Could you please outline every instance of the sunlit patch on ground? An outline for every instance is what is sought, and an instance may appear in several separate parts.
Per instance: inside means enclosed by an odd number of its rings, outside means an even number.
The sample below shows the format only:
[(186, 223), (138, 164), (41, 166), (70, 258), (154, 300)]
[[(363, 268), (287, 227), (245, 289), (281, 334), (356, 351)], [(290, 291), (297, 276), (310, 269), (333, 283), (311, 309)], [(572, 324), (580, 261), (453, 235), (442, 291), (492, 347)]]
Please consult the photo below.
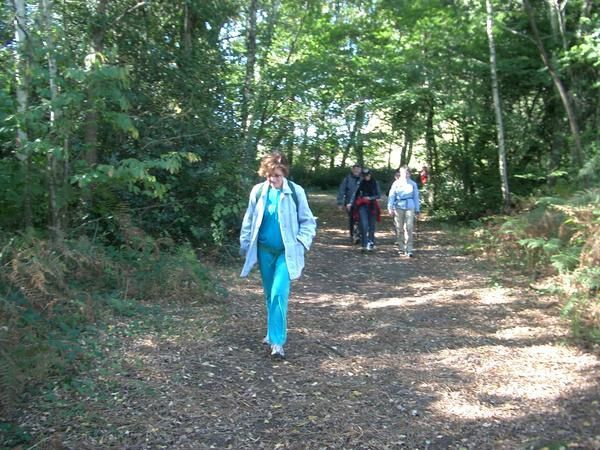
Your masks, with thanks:
[(378, 372), (392, 368), (394, 371), (399, 370), (404, 366), (402, 359), (396, 355), (387, 354), (383, 355), (356, 356), (341, 358), (331, 359), (323, 361), (320, 366), (323, 371), (341, 376), (353, 377), (355, 376), (378, 377)]
[(157, 343), (155, 337), (143, 337), (133, 342), (133, 348), (137, 348), (136, 349), (141, 351), (146, 350), (151, 350), (156, 348), (157, 347)]
[(552, 337), (556, 335), (546, 328), (538, 324), (534, 324), (531, 326), (517, 326), (498, 330), (495, 334), (496, 337), (500, 339), (510, 341), (515, 340), (536, 338), (536, 339)]
[(377, 335), (375, 333), (365, 332), (360, 332), (358, 333), (351, 333), (344, 336), (342, 340), (345, 341), (353, 341), (368, 340), (373, 338)]
[(368, 309), (374, 309), (392, 307), (402, 307), (408, 305), (417, 305), (426, 303), (430, 302), (435, 299), (435, 294), (430, 295), (424, 295), (417, 297), (395, 297), (385, 298), (365, 304), (364, 307)]
[(510, 290), (505, 288), (499, 287), (492, 287), (494, 288), (480, 289), (478, 293), (478, 297), (483, 304), (496, 304), (512, 302), (514, 300), (510, 296)]
[[(450, 382), (430, 380), (433, 387), (440, 397), (432, 404), (432, 408), (439, 413), (470, 420), (490, 419), (506, 419), (554, 410), (560, 406), (556, 403), (565, 396), (576, 396), (581, 392), (595, 388), (597, 382), (592, 375), (600, 369), (598, 361), (592, 356), (582, 355), (571, 349), (547, 345), (529, 347), (487, 346), (470, 349), (446, 350), (424, 357), (424, 364), (458, 372), (463, 381), (457, 384)], [(464, 380), (470, 381), (465, 385)]]

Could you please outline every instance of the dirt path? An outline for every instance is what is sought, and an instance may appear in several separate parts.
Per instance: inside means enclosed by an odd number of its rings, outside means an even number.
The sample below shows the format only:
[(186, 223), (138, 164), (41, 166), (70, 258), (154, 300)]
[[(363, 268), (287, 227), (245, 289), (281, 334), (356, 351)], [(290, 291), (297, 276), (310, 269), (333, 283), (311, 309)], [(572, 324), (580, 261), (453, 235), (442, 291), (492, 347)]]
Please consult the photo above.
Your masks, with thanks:
[(93, 386), (86, 390), (56, 388), (55, 394), (65, 407), (44, 412), (41, 407), (27, 413), (25, 422), (38, 423), (39, 448), (120, 448), (143, 449), (170, 448), (297, 449), (491, 449), (540, 448), (558, 443), (575, 448), (600, 448), (600, 359), (566, 343), (567, 329), (557, 318), (557, 304), (535, 296), (515, 274), (503, 274), (456, 252), (444, 233), (420, 222), (415, 259), (395, 255), (389, 218), (379, 225), (377, 251), (364, 256), (347, 242), (343, 215), (335, 210), (332, 197), (314, 194), (310, 199), (319, 217), (318, 237), (308, 259), (305, 276), (294, 284), (289, 315), (288, 360), (273, 363), (262, 350), (264, 314), (258, 275), (242, 281), (233, 275), (227, 280), (233, 293), (225, 310), (219, 305), (173, 308), (169, 328), (122, 337), (122, 346), (107, 351), (102, 363), (88, 376)]

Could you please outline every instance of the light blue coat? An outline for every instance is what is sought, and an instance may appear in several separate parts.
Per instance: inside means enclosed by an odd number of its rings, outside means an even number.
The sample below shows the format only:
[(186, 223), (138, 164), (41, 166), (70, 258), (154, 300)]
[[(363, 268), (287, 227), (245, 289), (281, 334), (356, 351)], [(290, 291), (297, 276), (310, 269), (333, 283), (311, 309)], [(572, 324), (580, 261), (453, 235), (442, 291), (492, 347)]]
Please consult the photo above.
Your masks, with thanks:
[(405, 183), (401, 183), (399, 179), (393, 182), (388, 195), (388, 210), (390, 211), (398, 209), (409, 210), (414, 210), (417, 215), (420, 211), (419, 189), (417, 185), (414, 181), (409, 179)]
[[(299, 185), (294, 183), (295, 190), (298, 203), (297, 208), (292, 195), (292, 191), (289, 186), (291, 182), (284, 178), (278, 212), (280, 227), (285, 249), (285, 258), (291, 280), (299, 278), (304, 267), (304, 254), (310, 247), (316, 232), (316, 221), (310, 209), (304, 189)], [(241, 273), (242, 277), (246, 277), (257, 262), (257, 250), (258, 234), (263, 218), (268, 188), (268, 181), (254, 185), (250, 193), (248, 206), (243, 219), (240, 235), (241, 254), (245, 254), (245, 262)]]

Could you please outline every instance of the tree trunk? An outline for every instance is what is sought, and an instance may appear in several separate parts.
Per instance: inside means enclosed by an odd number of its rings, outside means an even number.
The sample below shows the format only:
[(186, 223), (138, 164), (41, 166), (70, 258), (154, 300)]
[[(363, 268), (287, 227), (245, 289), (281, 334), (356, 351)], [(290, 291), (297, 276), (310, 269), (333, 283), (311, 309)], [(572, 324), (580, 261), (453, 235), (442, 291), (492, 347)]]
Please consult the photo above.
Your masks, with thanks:
[[(94, 104), (94, 97), (93, 86), (89, 86), (87, 95), (88, 101), (88, 108), (85, 118), (85, 129), (84, 160), (91, 166), (98, 164), (98, 113)], [(91, 30), (91, 59), (92, 64), (96, 64), (104, 50), (105, 26), (105, 21), (106, 8), (108, 0), (99, 0), (97, 6), (95, 16), (92, 21)]]
[(345, 167), (351, 151), (353, 144), (353, 126), (351, 126), (348, 119), (346, 119), (346, 125), (348, 129), (349, 133), (349, 138), (345, 146), (342, 151), (342, 154), (341, 167)]
[[(261, 51), (265, 56), (258, 61), (257, 48), (257, 18), (259, 6), (257, 1), (253, 0), (250, 7), (249, 19), (247, 33), (247, 60), (243, 99), (241, 109), (244, 143), (244, 153), (248, 162), (252, 164), (256, 157), (258, 146), (264, 137), (264, 132), (267, 121), (271, 118), (283, 103), (272, 107), (271, 98), (274, 94), (269, 87), (257, 83), (255, 73), (268, 72), (267, 62), (279, 14), (280, 0), (273, 1), (265, 23), (263, 27), (265, 31), (261, 35)], [(295, 40), (291, 45), (288, 55), (288, 62), (291, 57), (295, 47)]]
[(564, 10), (566, 6), (566, 1), (561, 4), (560, 0), (551, 0), (551, 5), (555, 13), (559, 31), (562, 46), (565, 51), (568, 49), (568, 45), (567, 41), (565, 19)]
[(62, 239), (63, 231), (61, 221), (60, 201), (58, 197), (59, 184), (62, 179), (55, 151), (58, 131), (57, 128), (57, 122), (60, 118), (60, 111), (56, 107), (56, 101), (58, 96), (57, 73), (57, 65), (54, 53), (54, 43), (52, 13), (52, 0), (41, 0), (40, 9), (42, 17), (42, 22), (45, 30), (46, 48), (49, 76), (50, 98), (50, 124), (52, 149), (47, 154), (48, 195), (50, 216), (50, 233), (52, 240), (56, 242)]
[(437, 200), (438, 186), (438, 182), (439, 164), (437, 150), (437, 144), (435, 138), (435, 131), (433, 127), (433, 121), (435, 114), (434, 98), (430, 98), (427, 113), (425, 137), (427, 153), (427, 164), (429, 168), (429, 176), (428, 183), (431, 187), (429, 194), (428, 202), (435, 209)]
[(337, 152), (333, 150), (331, 150), (329, 156), (329, 160), (328, 169), (334, 169), (335, 165), (335, 158), (337, 154)]
[(308, 148), (308, 143), (309, 139), (308, 134), (310, 124), (306, 123), (304, 125), (303, 131), (303, 135), (302, 140), (300, 146), (300, 155), (299, 155), (302, 163), (306, 163), (306, 155)]
[(33, 226), (33, 217), (31, 203), (31, 167), (30, 152), (27, 148), (28, 140), (28, 136), (26, 122), (26, 116), (29, 99), (28, 66), (25, 48), (27, 44), (26, 17), (25, 0), (14, 0), (15, 14), (15, 67), (16, 89), (18, 125), (16, 136), (16, 154), (21, 163), (24, 183), (23, 198), (23, 218), (25, 227), (29, 228)]
[(182, 40), (183, 52), (186, 57), (190, 57), (192, 49), (192, 31), (193, 27), (192, 14), (190, 8), (189, 1), (184, 1), (183, 21)]
[(407, 127), (404, 131), (404, 135), (405, 137), (403, 145), (401, 151), (399, 167), (408, 166), (412, 157), (413, 142), (413, 138), (411, 130)]
[(508, 174), (505, 144), (502, 112), (497, 74), (496, 53), (493, 32), (493, 9), (492, 0), (486, 0), (487, 18), (486, 24), (489, 47), (489, 51), (492, 91), (497, 128), (498, 148), (499, 170), (501, 182), (501, 188), (503, 203), (503, 208), (506, 213), (510, 208), (510, 192), (508, 180)]
[(390, 136), (390, 140), (387, 153), (387, 169), (391, 171), (391, 165), (393, 148), (394, 136), (394, 130), (392, 130)]
[(84, 148), (84, 159), (90, 167), (96, 165), (98, 161), (98, 154), (97, 150), (98, 142), (98, 115), (96, 109), (92, 104), (93, 100), (89, 94), (88, 98), (90, 109), (86, 112), (85, 119), (85, 133), (84, 137), (85, 141)]
[(400, 154), (399, 167), (403, 167), (405, 165), (406, 157), (406, 153), (408, 145), (408, 132), (409, 131), (405, 130), (404, 135), (404, 141), (401, 148)]
[(286, 152), (288, 163), (292, 168), (294, 161), (294, 133), (295, 125), (293, 121), (290, 121), (288, 127), (288, 131), (286, 145)]
[(470, 142), (471, 136), (469, 130), (469, 122), (464, 121), (461, 128), (462, 130), (462, 145), (461, 164), (462, 168), (461, 172), (461, 176), (463, 187), (463, 193), (465, 197), (473, 195), (475, 191), (472, 174), (472, 161), (470, 155)]
[(523, 4), (529, 19), (533, 34), (533, 38), (542, 60), (549, 73), (558, 92), (566, 112), (573, 141), (571, 157), (573, 165), (578, 169), (582, 167), (583, 163), (583, 154), (581, 140), (577, 120), (577, 116), (571, 101), (569, 92), (564, 84), (557, 71), (552, 64), (551, 60), (544, 46), (539, 33), (535, 19), (534, 13), (529, 0), (523, 0)]
[(364, 158), (364, 145), (362, 131), (366, 115), (365, 107), (364, 103), (360, 103), (356, 108), (354, 130), (353, 134), (354, 140), (354, 149), (357, 163), (363, 167), (365, 163)]
[(248, 15), (246, 34), (246, 60), (245, 75), (242, 93), (242, 99), (240, 108), (242, 133), (245, 139), (244, 143), (245, 159), (248, 164), (255, 158), (251, 155), (249, 142), (251, 139), (252, 118), (250, 112), (254, 93), (256, 56), (257, 44), (256, 40), (257, 28), (257, 18), (258, 0), (251, 0)]
[(580, 19), (578, 25), (578, 27), (576, 33), (577, 36), (580, 37), (582, 32), (582, 24), (585, 22), (581, 19), (586, 19), (590, 18), (591, 13), (592, 9), (592, 0), (585, 0), (582, 2)]

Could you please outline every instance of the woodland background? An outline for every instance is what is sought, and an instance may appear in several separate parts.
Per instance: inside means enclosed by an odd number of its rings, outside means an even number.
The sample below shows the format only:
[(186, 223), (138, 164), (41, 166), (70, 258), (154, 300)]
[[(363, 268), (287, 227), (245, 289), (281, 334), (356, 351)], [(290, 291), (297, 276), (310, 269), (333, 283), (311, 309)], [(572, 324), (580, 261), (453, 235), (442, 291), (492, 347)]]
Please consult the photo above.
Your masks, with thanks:
[(0, 6), (0, 395), (4, 431), (18, 435), (9, 418), (30, 390), (53, 377), (69, 374), (94, 355), (77, 344), (82, 333), (94, 332), (110, 314), (138, 314), (141, 304), (213, 299), (227, 294), (210, 268), (237, 255), (237, 233), (249, 189), (256, 180), (257, 159), (266, 152), (281, 148), (292, 164), (291, 178), (312, 190), (335, 189), (354, 161), (372, 167), (384, 188), (393, 180), (393, 170), (404, 163), (416, 170), (427, 164), (431, 177), (424, 195), (428, 217), (457, 227), (467, 251), (489, 255), (529, 272), (534, 286), (561, 296), (575, 338), (591, 344), (600, 340), (600, 240), (599, 236), (600, 122), (600, 25), (598, 5), (589, 0), (472, 1), (468, 0), (110, 0), (3, 0)]

